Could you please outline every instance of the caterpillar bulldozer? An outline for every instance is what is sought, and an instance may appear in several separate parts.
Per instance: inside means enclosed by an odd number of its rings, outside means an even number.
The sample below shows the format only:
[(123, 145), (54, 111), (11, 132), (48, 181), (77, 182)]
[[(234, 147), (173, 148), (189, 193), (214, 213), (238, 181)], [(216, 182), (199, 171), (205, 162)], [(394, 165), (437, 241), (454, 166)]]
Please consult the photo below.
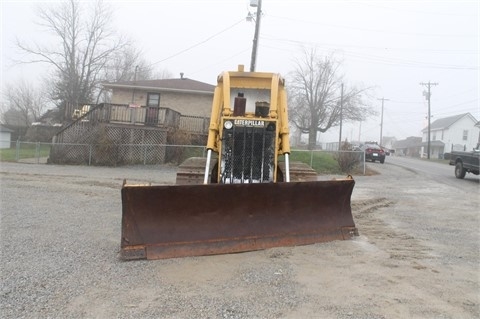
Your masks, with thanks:
[(337, 240), (349, 239), (358, 234), (351, 211), (350, 199), (354, 186), (353, 177), (318, 182), (316, 172), (306, 164), (290, 161), (290, 152), (286, 89), (284, 80), (279, 74), (263, 72), (246, 72), (241, 64), (236, 71), (224, 72), (218, 76), (214, 94), (205, 157), (190, 158), (178, 167), (176, 185), (131, 185), (124, 183), (122, 190), (122, 210), (121, 258), (126, 260), (137, 259), (155, 259), (233, 253), (265, 249), (273, 247), (301, 245)]

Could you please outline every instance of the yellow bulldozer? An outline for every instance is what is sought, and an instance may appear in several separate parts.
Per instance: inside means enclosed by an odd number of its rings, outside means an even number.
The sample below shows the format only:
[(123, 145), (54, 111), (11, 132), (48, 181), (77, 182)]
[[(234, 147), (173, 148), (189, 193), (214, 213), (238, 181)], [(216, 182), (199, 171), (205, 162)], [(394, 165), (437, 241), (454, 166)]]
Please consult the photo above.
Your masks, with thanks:
[(358, 234), (352, 215), (350, 199), (354, 186), (353, 178), (318, 181), (316, 172), (303, 162), (290, 162), (290, 152), (286, 89), (284, 80), (279, 74), (263, 72), (248, 72), (240, 65), (237, 71), (224, 72), (219, 75), (214, 93), (207, 145), (207, 156), (188, 159), (178, 167), (176, 185), (129, 185), (125, 183), (122, 188), (122, 214), (121, 259), (154, 259), (219, 254), (250, 251), (282, 246), (303, 245), (327, 241), (348, 239)]

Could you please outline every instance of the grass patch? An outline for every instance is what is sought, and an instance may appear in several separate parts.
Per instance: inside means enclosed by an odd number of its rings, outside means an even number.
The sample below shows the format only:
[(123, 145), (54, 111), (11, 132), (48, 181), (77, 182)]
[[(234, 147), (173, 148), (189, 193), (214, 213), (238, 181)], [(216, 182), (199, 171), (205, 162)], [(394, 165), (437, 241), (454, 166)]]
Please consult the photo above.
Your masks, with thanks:
[(334, 157), (334, 153), (323, 152), (301, 151), (292, 151), (290, 157), (290, 161), (299, 161), (304, 163), (310, 166), (319, 174), (342, 174), (341, 170), (337, 162)]
[(193, 157), (205, 157), (206, 153), (203, 147), (195, 147), (175, 146), (167, 146), (166, 155), (166, 162), (173, 163), (178, 165), (182, 163), (187, 159)]
[(29, 144), (22, 143), (19, 148), (17, 153), (17, 148), (0, 149), (0, 161), (9, 162), (15, 162), (20, 159), (33, 158), (44, 157), (48, 157), (50, 153), (50, 149), (51, 145), (49, 144), (39, 144), (37, 149), (37, 144), (33, 143), (27, 143)]

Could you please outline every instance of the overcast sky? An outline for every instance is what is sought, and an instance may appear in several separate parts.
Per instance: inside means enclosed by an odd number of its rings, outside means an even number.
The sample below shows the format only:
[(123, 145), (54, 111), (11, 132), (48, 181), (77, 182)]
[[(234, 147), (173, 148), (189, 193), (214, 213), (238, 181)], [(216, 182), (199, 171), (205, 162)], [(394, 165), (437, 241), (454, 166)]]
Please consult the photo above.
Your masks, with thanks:
[[(342, 136), (351, 140), (380, 140), (381, 98), (385, 98), (383, 122), (383, 135), (403, 139), (409, 136), (421, 136), (421, 130), (426, 126), (427, 102), (422, 93), (427, 88), (419, 83), (439, 83), (431, 89), (431, 108), (432, 120), (468, 112), (480, 121), (479, 83), (480, 37), (480, 0), (462, 1), (388, 1), (262, 0), (262, 15), (256, 70), (280, 73), (288, 79), (288, 73), (294, 69), (294, 61), (302, 56), (302, 48), (316, 47), (321, 54), (334, 54), (343, 64), (342, 70), (348, 83), (375, 88), (371, 106), (379, 113), (367, 122), (345, 124)], [(114, 26), (122, 33), (132, 38), (144, 54), (146, 59), (158, 70), (168, 70), (178, 78), (181, 71), (189, 78), (215, 85), (217, 75), (226, 70), (236, 70), (238, 63), (249, 69), (255, 23), (246, 21), (247, 12), (255, 13), (255, 9), (249, 6), (250, 0), (158, 0), (154, 1), (112, 1), (108, 3), (114, 8)], [(50, 41), (36, 24), (35, 7), (39, 5), (52, 5), (53, 1), (3, 1), (1, 5), (2, 37), (2, 86), (20, 78), (41, 81), (45, 69), (39, 65), (13, 65), (11, 59), (19, 55), (12, 43), (15, 36), (28, 42), (43, 39)], [(338, 129), (332, 129), (330, 133), (320, 137), (322, 142), (338, 141)]]

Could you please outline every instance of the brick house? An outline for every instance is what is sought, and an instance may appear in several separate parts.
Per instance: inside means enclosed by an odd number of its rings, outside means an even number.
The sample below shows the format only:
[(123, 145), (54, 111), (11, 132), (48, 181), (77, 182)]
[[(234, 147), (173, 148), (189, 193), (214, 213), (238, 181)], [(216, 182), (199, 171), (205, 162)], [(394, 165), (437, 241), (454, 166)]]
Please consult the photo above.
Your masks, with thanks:
[[(75, 110), (69, 110), (66, 114), (78, 114), (52, 138), (55, 144), (50, 153), (50, 162), (55, 163), (70, 163), (108, 165), (133, 164), (137, 163), (152, 164), (164, 163), (172, 160), (175, 150), (166, 146), (169, 145), (189, 143), (204, 146), (207, 135), (215, 86), (183, 77), (176, 79), (144, 80), (109, 83), (102, 83), (104, 90), (111, 93), (111, 103), (74, 106)], [(78, 145), (88, 145), (82, 148)]]
[(178, 112), (183, 115), (206, 117), (210, 117), (212, 103), (215, 86), (210, 84), (189, 79), (182, 76), (181, 78), (173, 79), (144, 80), (116, 82), (112, 83), (108, 82), (103, 83), (103, 87), (112, 92), (111, 101), (112, 104), (127, 104), (127, 105), (151, 108), (167, 108)]
[(417, 137), (411, 136), (413, 137), (409, 137), (404, 140), (399, 140), (394, 142), (393, 146), (394, 152), (395, 150), (395, 155), (399, 156), (420, 157), (421, 153), (421, 147), (422, 139), (421, 137)]

